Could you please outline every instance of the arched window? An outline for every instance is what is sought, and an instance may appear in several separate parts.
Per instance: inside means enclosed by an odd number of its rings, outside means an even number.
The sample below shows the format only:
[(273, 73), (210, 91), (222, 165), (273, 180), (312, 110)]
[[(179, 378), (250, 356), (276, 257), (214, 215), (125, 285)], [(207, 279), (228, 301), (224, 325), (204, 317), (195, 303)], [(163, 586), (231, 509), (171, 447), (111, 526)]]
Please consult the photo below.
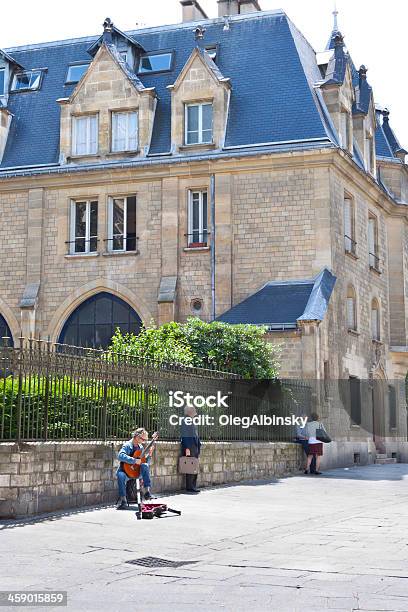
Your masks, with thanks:
[(131, 306), (119, 298), (107, 292), (101, 292), (84, 301), (68, 318), (63, 328), (59, 338), (60, 343), (93, 348), (106, 348), (118, 327), (124, 333), (130, 332), (138, 335), (142, 323), (140, 318)]
[(357, 318), (356, 295), (355, 288), (351, 285), (349, 285), (347, 291), (347, 298), (346, 302), (347, 310), (346, 315), (347, 313), (347, 326), (349, 330), (356, 331), (357, 329)]
[(372, 339), (378, 341), (380, 340), (380, 313), (379, 304), (377, 299), (373, 299), (371, 303), (371, 331)]
[(9, 338), (8, 342), (8, 346), (12, 346), (13, 345), (13, 341), (11, 332), (9, 327), (6, 321), (2, 315), (0, 313), (0, 346), (4, 346), (4, 340), (2, 339), (6, 337)]

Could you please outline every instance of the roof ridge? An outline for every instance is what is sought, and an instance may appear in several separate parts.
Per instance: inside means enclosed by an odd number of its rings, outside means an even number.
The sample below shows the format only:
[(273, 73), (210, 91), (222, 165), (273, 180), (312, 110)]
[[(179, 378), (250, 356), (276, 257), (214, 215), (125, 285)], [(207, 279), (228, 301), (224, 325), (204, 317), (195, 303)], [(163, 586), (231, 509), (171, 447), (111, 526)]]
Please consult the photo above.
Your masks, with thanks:
[[(100, 38), (100, 34), (86, 36), (33, 43), (25, 45), (17, 45), (4, 48), (3, 51), (8, 52), (18, 51), (21, 52), (56, 46), (63, 46), (73, 44), (78, 44), (88, 42), (94, 42)], [(224, 17), (216, 17), (208, 19), (204, 19), (188, 22), (182, 22), (174, 24), (166, 24), (157, 26), (153, 26), (132, 30), (126, 30), (122, 32), (131, 37), (143, 34), (172, 30), (191, 28), (196, 24), (204, 22), (210, 24), (224, 23)], [(272, 9), (272, 10), (229, 16), (228, 19), (233, 22), (254, 19), (260, 19), (278, 15), (283, 15), (287, 16), (283, 9)]]

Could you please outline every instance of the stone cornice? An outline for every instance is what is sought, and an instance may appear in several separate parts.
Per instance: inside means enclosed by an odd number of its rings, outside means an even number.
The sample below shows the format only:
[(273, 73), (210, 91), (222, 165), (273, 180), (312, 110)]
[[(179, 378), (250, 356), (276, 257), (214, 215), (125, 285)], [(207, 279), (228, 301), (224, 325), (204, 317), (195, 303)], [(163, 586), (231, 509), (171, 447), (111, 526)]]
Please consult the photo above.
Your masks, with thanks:
[(249, 156), (243, 156), (237, 151), (235, 155), (194, 160), (189, 159), (176, 161), (169, 158), (157, 160), (152, 165), (152, 160), (147, 158), (145, 165), (143, 159), (139, 159), (137, 165), (126, 167), (97, 168), (78, 170), (70, 174), (68, 168), (61, 167), (66, 172), (22, 176), (6, 177), (2, 178), (0, 172), (0, 192), (24, 191), (34, 187), (54, 188), (59, 189), (72, 186), (79, 187), (97, 184), (102, 185), (132, 181), (141, 182), (159, 180), (170, 177), (188, 178), (201, 175), (281, 170), (299, 168), (333, 168), (363, 192), (375, 205), (379, 206), (389, 215), (408, 219), (408, 207), (395, 203), (366, 172), (360, 169), (346, 152), (333, 148), (321, 148), (300, 151), (270, 152), (259, 152)]

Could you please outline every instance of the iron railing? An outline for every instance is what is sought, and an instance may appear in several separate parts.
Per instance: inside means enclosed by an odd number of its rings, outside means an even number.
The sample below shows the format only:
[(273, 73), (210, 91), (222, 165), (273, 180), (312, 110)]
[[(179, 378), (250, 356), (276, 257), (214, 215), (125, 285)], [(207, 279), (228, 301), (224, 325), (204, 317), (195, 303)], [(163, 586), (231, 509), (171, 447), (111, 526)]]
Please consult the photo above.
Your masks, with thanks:
[[(244, 381), (231, 372), (158, 362), (129, 355), (52, 343), (48, 341), (20, 338), (18, 347), (8, 346), (5, 338), (0, 349), (0, 440), (32, 441), (37, 440), (124, 440), (137, 427), (143, 426), (149, 431), (159, 431), (162, 440), (177, 440), (180, 436), (179, 424), (172, 419), (184, 415), (182, 407), (171, 405), (171, 392), (179, 391), (183, 398), (201, 396), (205, 398), (219, 394), (227, 399), (228, 408), (203, 407), (199, 409), (200, 415), (209, 417), (200, 426), (200, 436), (205, 440), (291, 440), (294, 434), (294, 427), (270, 427), (254, 424), (242, 428), (241, 419), (263, 414), (284, 416), (310, 404), (310, 390), (306, 384), (271, 381)], [(231, 422), (220, 424), (219, 414), (226, 414)]]

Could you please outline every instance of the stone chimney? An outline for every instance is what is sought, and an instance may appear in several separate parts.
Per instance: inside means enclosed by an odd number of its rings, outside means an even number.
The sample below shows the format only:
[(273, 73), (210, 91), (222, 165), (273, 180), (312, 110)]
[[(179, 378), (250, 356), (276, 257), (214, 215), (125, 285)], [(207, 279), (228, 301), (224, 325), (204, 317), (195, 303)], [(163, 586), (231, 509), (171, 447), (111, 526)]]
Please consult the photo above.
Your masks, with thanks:
[(199, 21), (204, 19), (208, 19), (208, 18), (205, 12), (202, 8), (197, 0), (181, 0), (180, 3), (182, 6), (182, 22)]
[(233, 15), (244, 14), (252, 12), (260, 11), (262, 10), (259, 4), (258, 0), (218, 0), (218, 16), (221, 17), (228, 15)]

